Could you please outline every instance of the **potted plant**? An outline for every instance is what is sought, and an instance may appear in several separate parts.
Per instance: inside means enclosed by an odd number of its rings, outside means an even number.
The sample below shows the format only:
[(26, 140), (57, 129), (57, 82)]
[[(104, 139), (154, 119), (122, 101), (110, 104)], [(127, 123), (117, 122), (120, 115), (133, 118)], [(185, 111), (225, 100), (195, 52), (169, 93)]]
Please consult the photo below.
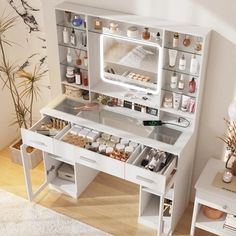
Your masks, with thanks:
[[(233, 175), (236, 176), (236, 122), (232, 121), (229, 121), (225, 119), (225, 122), (227, 126), (227, 133), (225, 134), (221, 137), (220, 138), (225, 144), (226, 142), (228, 152), (227, 157), (227, 159), (225, 167), (228, 169), (230, 169)], [(229, 162), (231, 162), (231, 165), (229, 165)]]
[[(28, 71), (25, 69), (25, 65), (21, 66), (17, 66), (12, 62), (8, 58), (6, 52), (6, 47), (12, 46), (14, 44), (6, 37), (6, 33), (10, 30), (14, 28), (17, 22), (17, 17), (13, 17), (9, 15), (5, 17), (3, 13), (0, 17), (0, 56), (1, 54), (0, 63), (0, 79), (3, 83), (3, 89), (8, 90), (14, 106), (15, 118), (11, 125), (16, 125), (20, 128), (23, 127), (27, 129), (32, 126), (33, 120), (33, 106), (35, 99), (36, 101), (40, 94), (40, 86), (38, 82), (41, 80), (47, 71), (42, 69), (42, 64), (36, 65), (34, 66), (33, 71)], [(22, 164), (20, 151), (20, 147), (22, 143), (22, 140), (17, 140), (17, 142), (10, 146), (13, 161), (19, 164)], [(27, 152), (30, 157), (31, 168), (37, 165), (42, 159), (42, 155), (40, 151), (30, 147), (27, 150)]]

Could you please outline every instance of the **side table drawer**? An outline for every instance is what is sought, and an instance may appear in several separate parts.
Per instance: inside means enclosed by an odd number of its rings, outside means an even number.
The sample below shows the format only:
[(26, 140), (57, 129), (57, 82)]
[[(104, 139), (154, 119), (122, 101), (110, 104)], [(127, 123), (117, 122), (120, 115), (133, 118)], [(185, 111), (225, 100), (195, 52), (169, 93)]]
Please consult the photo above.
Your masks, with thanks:
[(224, 212), (230, 213), (234, 215), (236, 215), (236, 201), (234, 202), (231, 201), (226, 199), (221, 196), (216, 195), (203, 192), (202, 192), (198, 190), (196, 194), (196, 196), (200, 201), (200, 203), (204, 205), (204, 202), (206, 202), (205, 204), (210, 207), (215, 208)]

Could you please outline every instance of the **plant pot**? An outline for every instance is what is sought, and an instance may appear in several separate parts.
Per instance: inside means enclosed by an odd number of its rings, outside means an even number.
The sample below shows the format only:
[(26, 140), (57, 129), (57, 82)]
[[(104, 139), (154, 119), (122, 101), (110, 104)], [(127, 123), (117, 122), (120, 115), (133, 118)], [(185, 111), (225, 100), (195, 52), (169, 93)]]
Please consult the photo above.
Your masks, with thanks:
[[(30, 146), (27, 150), (27, 154), (29, 159), (29, 165), (31, 169), (32, 169), (38, 165), (43, 159), (42, 151), (31, 147)], [(13, 143), (10, 147), (11, 153), (11, 158), (12, 162), (17, 163), (15, 164), (23, 165), (22, 163), (21, 150), (17, 147), (15, 146), (20, 146), (19, 143), (21, 143), (21, 139), (18, 139), (17, 141)]]

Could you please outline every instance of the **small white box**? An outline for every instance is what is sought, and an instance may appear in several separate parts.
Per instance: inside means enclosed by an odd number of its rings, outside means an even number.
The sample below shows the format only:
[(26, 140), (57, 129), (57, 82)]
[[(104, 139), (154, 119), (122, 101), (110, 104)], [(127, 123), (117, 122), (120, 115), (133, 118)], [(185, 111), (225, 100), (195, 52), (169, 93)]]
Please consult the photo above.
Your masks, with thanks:
[(71, 165), (64, 163), (58, 168), (57, 172), (58, 174), (58, 176), (59, 178), (67, 180), (73, 182), (75, 182), (74, 169), (75, 168)]

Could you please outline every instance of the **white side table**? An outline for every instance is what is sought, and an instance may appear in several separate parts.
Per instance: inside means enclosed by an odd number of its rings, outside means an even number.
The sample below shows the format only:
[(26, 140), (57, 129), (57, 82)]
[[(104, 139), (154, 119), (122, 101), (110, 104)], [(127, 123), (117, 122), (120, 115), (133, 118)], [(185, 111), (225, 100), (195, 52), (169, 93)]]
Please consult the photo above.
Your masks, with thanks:
[(224, 221), (226, 216), (223, 216), (222, 218), (215, 220), (208, 219), (202, 212), (201, 205), (205, 205), (222, 211), (226, 213), (230, 213), (231, 214), (236, 215), (236, 193), (226, 190), (212, 186), (212, 183), (218, 171), (219, 172), (223, 172), (225, 168), (225, 163), (219, 160), (214, 159), (210, 159), (205, 167), (198, 180), (195, 186), (196, 190), (196, 194), (194, 206), (192, 222), (190, 236), (194, 236), (195, 227), (200, 228), (207, 231), (217, 235), (224, 236), (235, 236), (236, 232), (223, 228)]

